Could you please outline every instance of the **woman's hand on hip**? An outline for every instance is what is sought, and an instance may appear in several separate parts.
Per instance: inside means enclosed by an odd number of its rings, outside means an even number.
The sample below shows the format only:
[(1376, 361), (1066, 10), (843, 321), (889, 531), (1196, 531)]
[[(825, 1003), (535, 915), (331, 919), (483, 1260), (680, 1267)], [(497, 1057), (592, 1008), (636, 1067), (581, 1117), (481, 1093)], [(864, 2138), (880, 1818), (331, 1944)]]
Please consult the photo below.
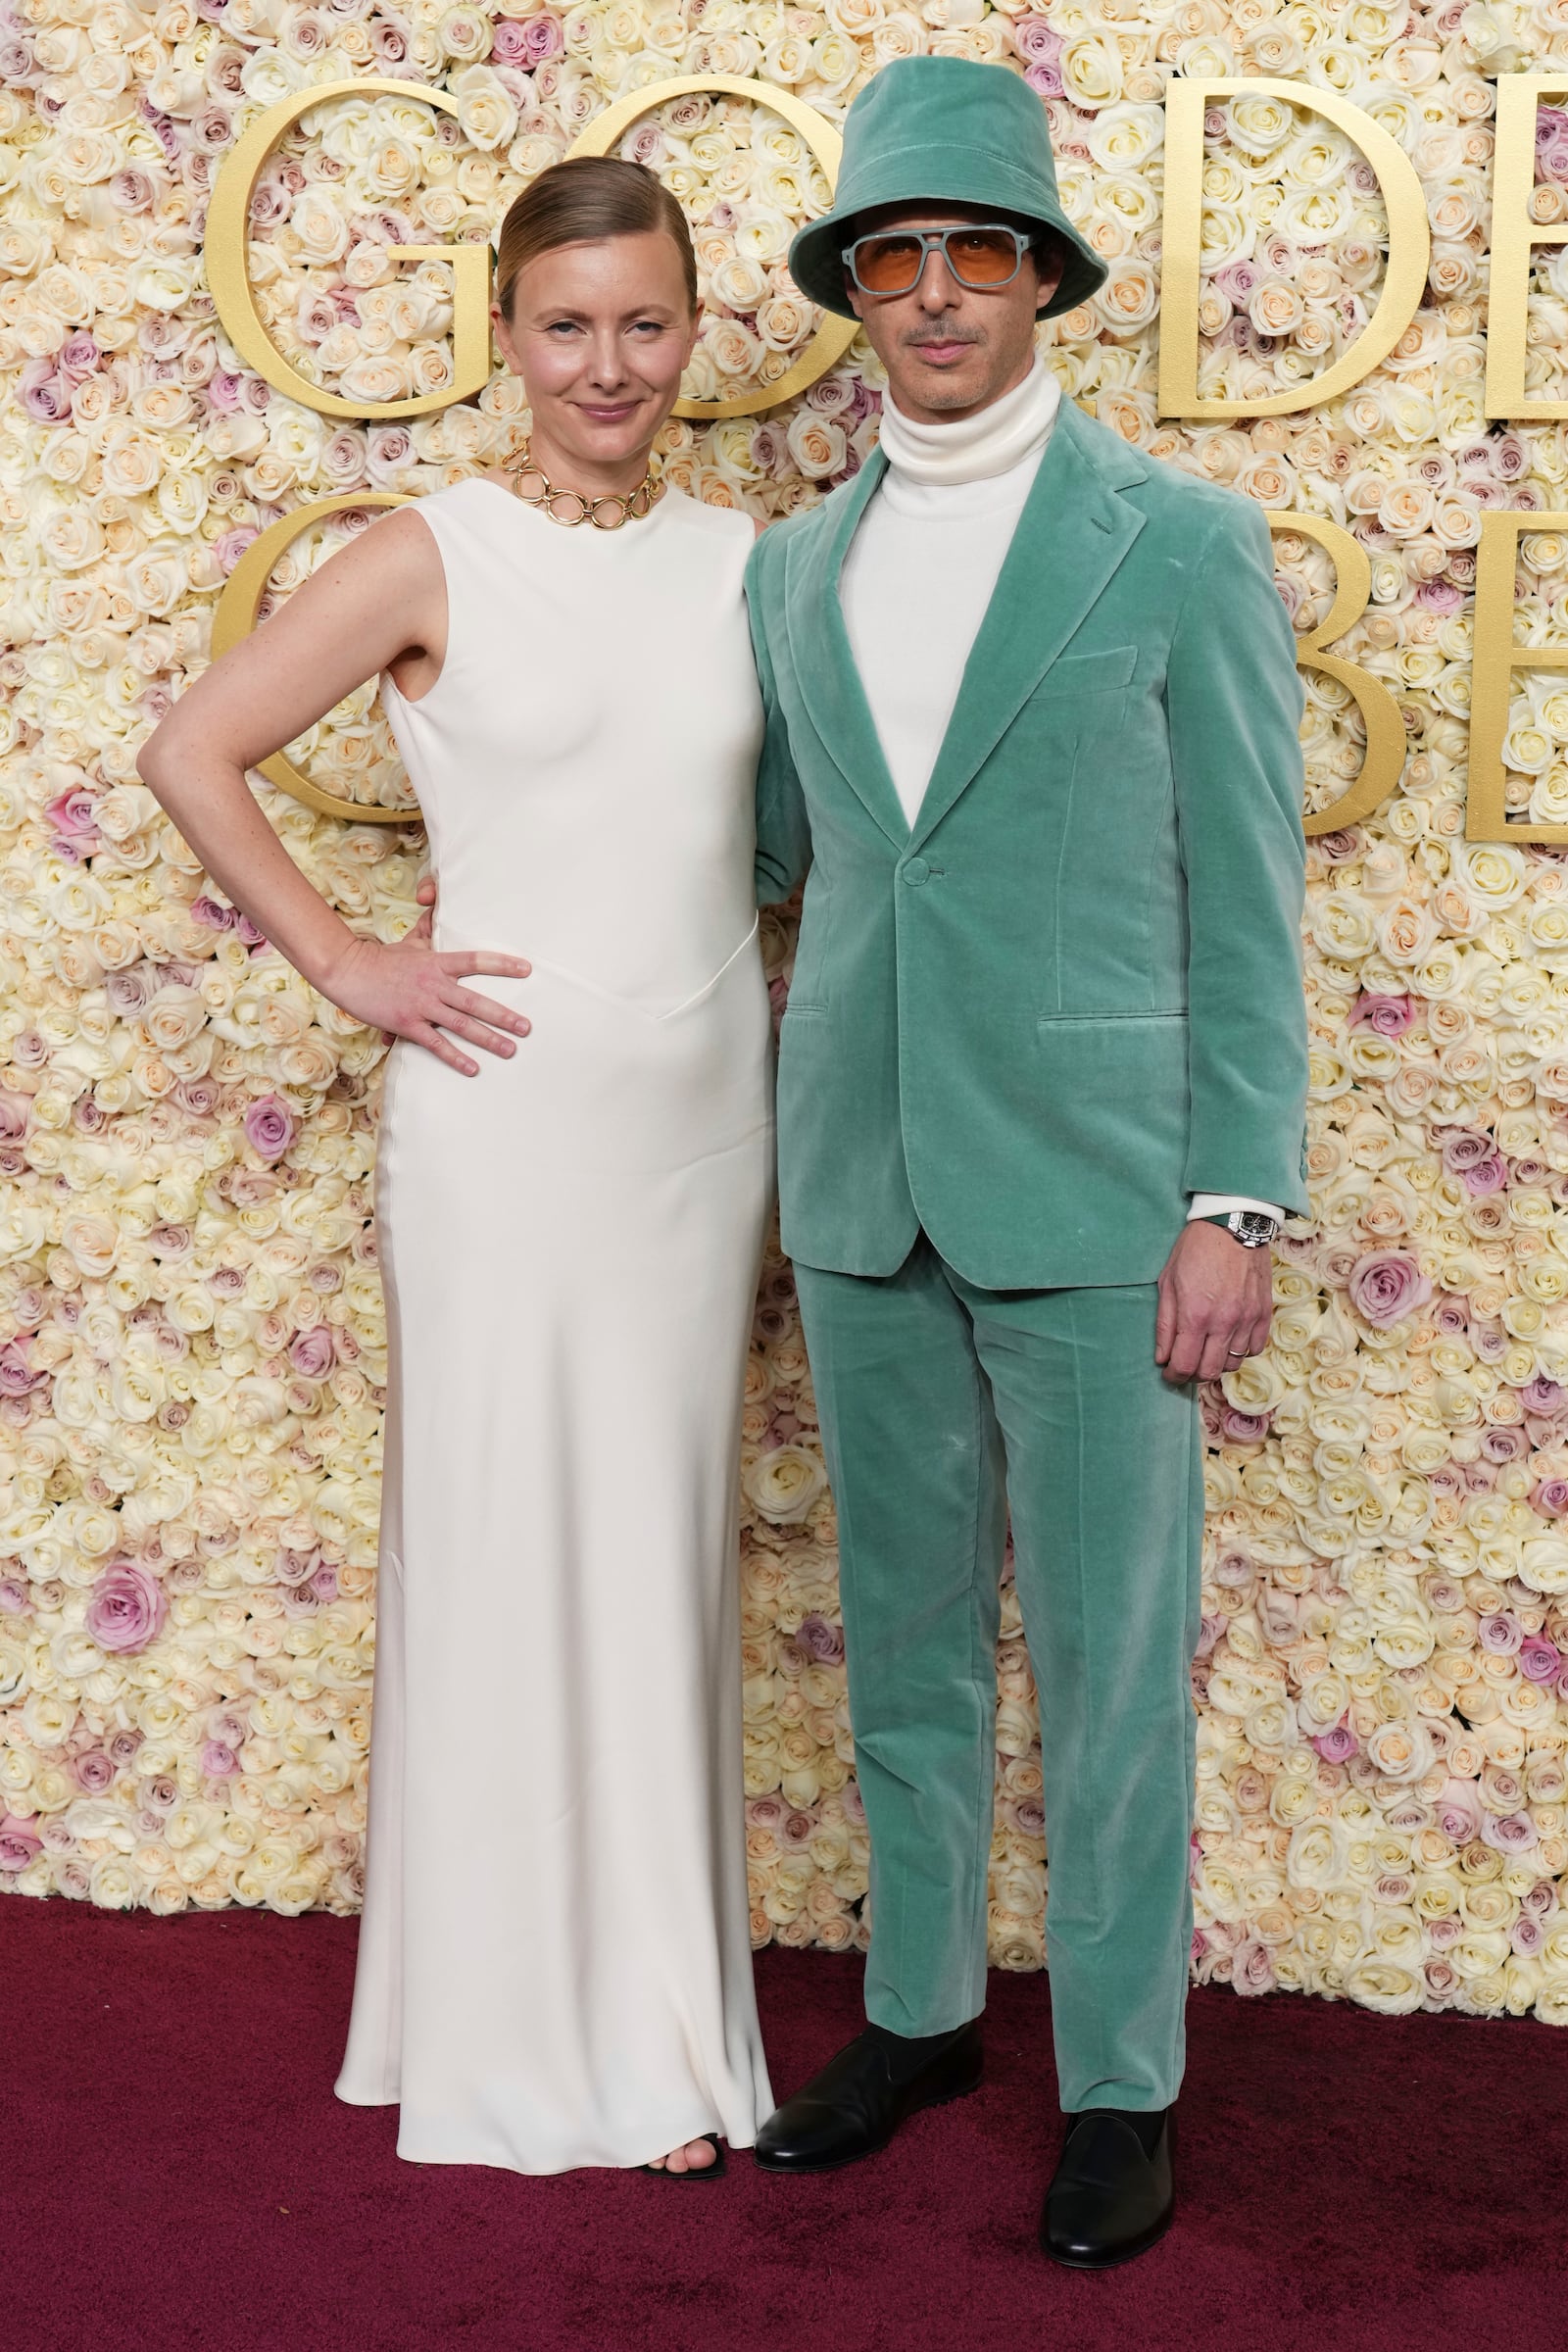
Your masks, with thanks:
[(452, 1041), (459, 1038), (476, 1049), (509, 1058), (515, 1051), (514, 1040), (528, 1035), (531, 1023), (523, 1015), (462, 985), (466, 979), (483, 975), (525, 979), (532, 968), (523, 958), (480, 951), (437, 952), (430, 944), (424, 924), (394, 946), (356, 936), (330, 972), (318, 984), (331, 1001), (366, 1024), (417, 1044), (466, 1076), (476, 1076), (480, 1067)]

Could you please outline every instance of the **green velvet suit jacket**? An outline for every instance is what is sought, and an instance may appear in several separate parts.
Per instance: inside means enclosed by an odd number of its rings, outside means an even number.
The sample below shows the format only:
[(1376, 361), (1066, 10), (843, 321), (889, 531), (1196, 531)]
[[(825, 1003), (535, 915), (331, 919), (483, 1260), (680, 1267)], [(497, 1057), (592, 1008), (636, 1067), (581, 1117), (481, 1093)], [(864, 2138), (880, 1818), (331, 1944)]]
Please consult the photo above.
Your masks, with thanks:
[(779, 1054), (779, 1170), (783, 1246), (805, 1264), (867, 1276), (895, 1272), (920, 1230), (967, 1280), (991, 1289), (1139, 1284), (1156, 1279), (1196, 1191), (1241, 1193), (1301, 1208), (1307, 1050), (1298, 945), (1303, 877), (1299, 683), (1262, 514), (1247, 500), (1142, 455), (1064, 400), (969, 661), (916, 822), (906, 825), (852, 657), (838, 590), (846, 550), (886, 463), (879, 454), (820, 506), (766, 530), (753, 555), (747, 588), (767, 721), (757, 810), (760, 900), (783, 901), (806, 876), (803, 921)]

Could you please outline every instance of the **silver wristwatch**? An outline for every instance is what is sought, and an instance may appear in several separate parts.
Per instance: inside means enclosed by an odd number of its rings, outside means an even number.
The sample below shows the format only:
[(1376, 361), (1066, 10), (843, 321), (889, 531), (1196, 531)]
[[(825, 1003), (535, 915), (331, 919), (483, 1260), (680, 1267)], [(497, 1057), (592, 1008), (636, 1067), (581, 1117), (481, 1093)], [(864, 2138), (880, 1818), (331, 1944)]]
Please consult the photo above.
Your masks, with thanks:
[(1265, 1249), (1271, 1247), (1280, 1230), (1280, 1221), (1260, 1210), (1236, 1208), (1228, 1213), (1217, 1214), (1205, 1220), (1222, 1227), (1246, 1249)]

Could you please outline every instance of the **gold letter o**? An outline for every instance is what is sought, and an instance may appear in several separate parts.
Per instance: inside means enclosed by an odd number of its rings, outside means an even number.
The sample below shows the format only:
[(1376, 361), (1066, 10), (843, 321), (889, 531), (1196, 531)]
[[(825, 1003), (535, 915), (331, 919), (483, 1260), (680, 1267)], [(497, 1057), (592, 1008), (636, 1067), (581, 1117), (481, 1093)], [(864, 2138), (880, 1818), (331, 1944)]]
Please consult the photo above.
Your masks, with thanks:
[[(836, 179), (842, 149), (840, 136), (825, 117), (787, 90), (765, 82), (721, 74), (678, 77), (627, 93), (597, 116), (573, 144), (571, 156), (606, 156), (630, 124), (647, 113), (680, 96), (710, 91), (751, 99), (780, 116), (806, 142), (832, 185)], [(841, 358), (858, 332), (858, 321), (826, 313), (808, 346), (784, 376), (775, 383), (744, 395), (717, 401), (678, 400), (674, 413), (680, 416), (710, 421), (763, 413), (802, 393)]]

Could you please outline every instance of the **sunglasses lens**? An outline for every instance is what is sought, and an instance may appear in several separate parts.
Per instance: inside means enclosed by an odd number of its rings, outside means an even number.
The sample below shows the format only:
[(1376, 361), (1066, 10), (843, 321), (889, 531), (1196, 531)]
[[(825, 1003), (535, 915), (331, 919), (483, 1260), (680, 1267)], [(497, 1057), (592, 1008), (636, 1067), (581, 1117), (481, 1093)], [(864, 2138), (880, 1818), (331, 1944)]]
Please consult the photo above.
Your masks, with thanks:
[(920, 238), (908, 235), (890, 234), (859, 240), (855, 247), (856, 270), (861, 286), (876, 294), (894, 294), (910, 290), (919, 278), (924, 256)]
[(979, 227), (951, 234), (948, 241), (949, 265), (961, 283), (976, 287), (992, 286), (1005, 283), (1013, 277), (1018, 268), (1018, 251), (1013, 236), (1004, 229)]

